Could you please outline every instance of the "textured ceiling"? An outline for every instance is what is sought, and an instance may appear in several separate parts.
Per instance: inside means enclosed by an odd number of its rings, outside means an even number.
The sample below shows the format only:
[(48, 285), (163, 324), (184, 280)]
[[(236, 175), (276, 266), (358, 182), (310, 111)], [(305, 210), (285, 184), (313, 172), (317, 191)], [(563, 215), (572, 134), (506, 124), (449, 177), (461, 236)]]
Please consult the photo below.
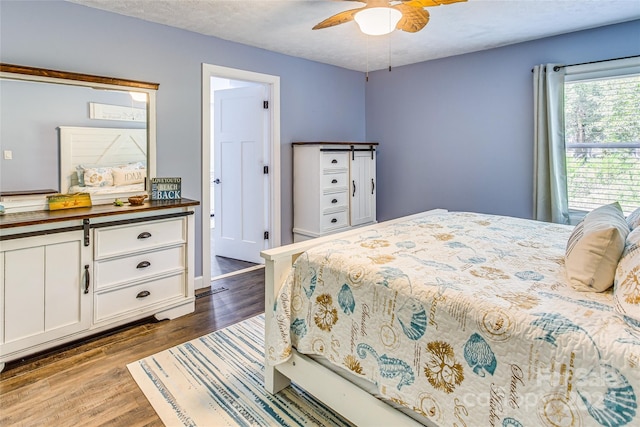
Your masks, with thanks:
[(431, 17), (427, 26), (417, 34), (396, 31), (389, 35), (373, 37), (362, 35), (354, 22), (314, 31), (310, 28), (335, 13), (365, 5), (356, 1), (268, 0), (68, 0), (76, 3), (273, 51), (289, 55), (360, 71), (371, 71), (476, 51), (640, 18), (640, 0), (475, 0), (428, 8)]

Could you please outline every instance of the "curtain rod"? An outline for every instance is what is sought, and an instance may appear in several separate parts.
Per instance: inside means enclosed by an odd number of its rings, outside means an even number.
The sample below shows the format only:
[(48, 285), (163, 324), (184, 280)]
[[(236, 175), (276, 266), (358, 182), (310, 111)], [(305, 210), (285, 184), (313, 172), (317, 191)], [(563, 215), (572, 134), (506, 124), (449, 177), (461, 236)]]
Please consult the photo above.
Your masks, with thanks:
[[(616, 58), (613, 58), (602, 60), (593, 61), (574, 64), (564, 65), (557, 66), (559, 65), (554, 66), (554, 71), (558, 71), (563, 68), (573, 66), (585, 65), (589, 64), (593, 64), (611, 61), (618, 60), (634, 58), (636, 58), (640, 57), (640, 55), (634, 55), (630, 56)], [(533, 72), (533, 68), (531, 71)]]

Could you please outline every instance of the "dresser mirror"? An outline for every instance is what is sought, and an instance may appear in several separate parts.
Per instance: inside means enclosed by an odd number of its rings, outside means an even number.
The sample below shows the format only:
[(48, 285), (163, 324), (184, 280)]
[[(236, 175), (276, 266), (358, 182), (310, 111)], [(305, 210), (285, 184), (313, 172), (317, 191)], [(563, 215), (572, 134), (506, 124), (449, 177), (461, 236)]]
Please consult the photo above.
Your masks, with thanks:
[(117, 199), (147, 193), (149, 177), (155, 176), (155, 137), (156, 93), (159, 84), (0, 63), (0, 144), (2, 153), (0, 175), (1, 204), (9, 211), (46, 209), (46, 194), (54, 192), (65, 193), (85, 192), (90, 194), (93, 204), (110, 203)]

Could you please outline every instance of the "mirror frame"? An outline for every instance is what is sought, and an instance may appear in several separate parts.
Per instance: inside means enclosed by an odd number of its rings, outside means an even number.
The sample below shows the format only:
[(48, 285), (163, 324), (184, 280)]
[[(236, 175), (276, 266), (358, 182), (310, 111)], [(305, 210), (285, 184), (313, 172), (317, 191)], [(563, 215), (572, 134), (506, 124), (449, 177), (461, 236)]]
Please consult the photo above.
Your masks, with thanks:
[[(0, 63), (0, 78), (18, 80), (88, 87), (97, 89), (126, 91), (133, 90), (146, 93), (148, 98), (147, 107), (147, 182), (156, 175), (156, 92), (160, 85), (156, 83), (70, 72), (4, 63)], [(8, 212), (12, 212), (36, 210), (43, 210), (47, 209), (46, 197), (35, 206), (32, 199), (31, 203), (11, 202), (2, 202)], [(94, 204), (110, 203), (114, 200), (114, 195), (103, 196), (92, 197)], [(149, 189), (147, 184), (147, 194)]]

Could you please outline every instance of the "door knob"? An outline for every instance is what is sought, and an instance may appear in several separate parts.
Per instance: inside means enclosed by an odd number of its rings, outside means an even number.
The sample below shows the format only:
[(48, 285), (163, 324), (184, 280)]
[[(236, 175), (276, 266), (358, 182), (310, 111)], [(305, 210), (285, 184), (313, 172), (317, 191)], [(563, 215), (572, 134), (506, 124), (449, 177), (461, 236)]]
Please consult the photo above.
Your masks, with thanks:
[(213, 182), (213, 183), (218, 184), (222, 183), (221, 182), (219, 178), (216, 178)]

